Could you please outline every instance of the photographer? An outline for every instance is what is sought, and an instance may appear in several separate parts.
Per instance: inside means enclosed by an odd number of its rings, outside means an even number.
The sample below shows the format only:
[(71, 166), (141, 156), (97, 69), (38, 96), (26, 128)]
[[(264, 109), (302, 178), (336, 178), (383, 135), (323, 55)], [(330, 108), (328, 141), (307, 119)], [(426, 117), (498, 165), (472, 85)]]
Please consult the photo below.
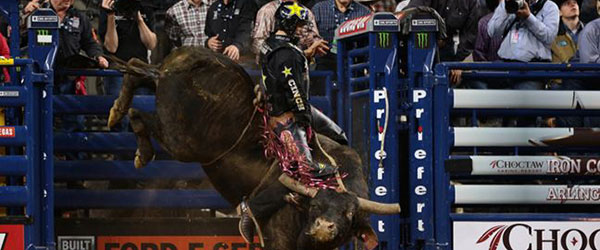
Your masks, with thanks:
[[(104, 11), (100, 14), (99, 29), (99, 34), (106, 51), (125, 61), (136, 58), (148, 63), (148, 50), (153, 50), (157, 43), (157, 39), (156, 35), (153, 31), (154, 19), (152, 11), (148, 8), (144, 8), (139, 0), (102, 0), (102, 7)], [(118, 95), (122, 82), (122, 77), (105, 77), (104, 84), (105, 94), (110, 95)]]
[(503, 35), (503, 40), (497, 55), (505, 61), (526, 62), (550, 62), (552, 58), (551, 49), (552, 44), (558, 33), (559, 15), (559, 10), (557, 6), (554, 2), (547, 0), (532, 0), (531, 4), (525, 0), (502, 0), (496, 9), (492, 18), (488, 24), (488, 34), (491, 38), (497, 35)]
[[(551, 48), (552, 44), (558, 33), (559, 15), (559, 11), (557, 6), (552, 0), (532, 0), (531, 4), (525, 0), (501, 0), (492, 17), (488, 24), (488, 35), (491, 37), (498, 36), (502, 36), (502, 42), (498, 51), (498, 55), (504, 62), (551, 62), (552, 57)], [(503, 88), (507, 88), (529, 90), (539, 90), (544, 89), (545, 83), (541, 81), (525, 80), (516, 83), (505, 81), (506, 86), (500, 86)], [(510, 126), (529, 127), (536, 126), (536, 117), (526, 117), (528, 118), (509, 119), (506, 125)]]

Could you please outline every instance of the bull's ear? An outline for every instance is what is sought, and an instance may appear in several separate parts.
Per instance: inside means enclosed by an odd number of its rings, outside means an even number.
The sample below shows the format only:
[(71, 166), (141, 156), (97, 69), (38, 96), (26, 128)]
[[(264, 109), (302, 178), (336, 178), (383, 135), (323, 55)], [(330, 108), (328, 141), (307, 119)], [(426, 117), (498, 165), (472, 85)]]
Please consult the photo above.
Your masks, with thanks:
[(360, 225), (357, 231), (357, 238), (358, 238), (364, 243), (365, 249), (370, 250), (374, 249), (378, 244), (378, 238), (372, 227), (367, 223), (360, 223), (363, 225)]

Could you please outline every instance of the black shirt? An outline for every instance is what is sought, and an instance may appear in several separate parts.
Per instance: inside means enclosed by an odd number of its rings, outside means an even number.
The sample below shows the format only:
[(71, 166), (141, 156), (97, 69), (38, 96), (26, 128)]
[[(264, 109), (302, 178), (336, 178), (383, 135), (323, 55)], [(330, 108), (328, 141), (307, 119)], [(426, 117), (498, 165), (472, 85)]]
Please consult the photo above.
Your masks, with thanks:
[(87, 16), (83, 13), (75, 8), (71, 7), (60, 25), (59, 32), (59, 45), (56, 60), (56, 65), (64, 65), (68, 57), (79, 54), (80, 50), (84, 50), (89, 57), (94, 58), (102, 55), (102, 49), (99, 43), (93, 38), (91, 24)]
[(278, 116), (289, 111), (293, 112), (297, 122), (307, 125), (311, 123), (311, 118), (310, 105), (308, 101), (309, 85), (307, 60), (304, 55), (303, 51), (293, 44), (291, 38), (287, 36), (271, 35), (263, 44), (261, 50), (261, 65), (267, 99), (270, 104), (268, 111), (271, 116)]
[[(123, 60), (127, 61), (132, 58), (137, 58), (147, 62), (148, 54), (148, 50), (141, 40), (140, 33), (136, 19), (127, 17), (119, 13), (115, 13), (115, 20), (118, 39), (118, 45), (117, 50), (114, 55)], [(141, 13), (145, 23), (150, 30), (154, 32), (154, 17), (152, 9), (148, 7), (143, 7)], [(101, 40), (104, 41), (107, 29), (107, 14), (103, 10), (99, 19), (99, 35)]]
[(209, 38), (218, 35), (223, 44), (223, 49), (230, 45), (235, 45), (240, 51), (240, 53), (249, 51), (251, 42), (250, 35), (252, 28), (252, 23), (255, 17), (257, 10), (255, 2), (252, 0), (231, 0), (226, 6), (223, 0), (218, 0), (209, 7), (206, 20), (205, 33)]

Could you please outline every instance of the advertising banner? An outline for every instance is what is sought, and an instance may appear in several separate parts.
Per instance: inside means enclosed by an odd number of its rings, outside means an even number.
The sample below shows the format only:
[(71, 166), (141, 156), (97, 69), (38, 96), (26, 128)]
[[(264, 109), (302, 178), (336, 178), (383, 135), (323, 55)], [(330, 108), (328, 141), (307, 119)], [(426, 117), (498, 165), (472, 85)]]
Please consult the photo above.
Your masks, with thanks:
[(447, 160), (445, 165), (448, 172), (461, 173), (466, 173), (472, 175), (600, 175), (600, 158), (596, 157), (576, 156), (470, 156), (466, 158)]
[(230, 250), (258, 250), (262, 249), (258, 243), (248, 245), (241, 236), (98, 236), (97, 239), (98, 250), (208, 250), (206, 249), (215, 250), (227, 249)]
[[(253, 244), (248, 244), (239, 236), (58, 236), (58, 250), (209, 250), (262, 250), (256, 238)], [(0, 250), (11, 250), (14, 248), (0, 248)]]
[(538, 221), (534, 222), (524, 221), (498, 221), (496, 222), (454, 222), (453, 231), (453, 249), (486, 250), (544, 250), (548, 249), (557, 250), (594, 250), (600, 248), (600, 222), (578, 221)]
[(24, 250), (24, 225), (0, 225), (0, 250)]

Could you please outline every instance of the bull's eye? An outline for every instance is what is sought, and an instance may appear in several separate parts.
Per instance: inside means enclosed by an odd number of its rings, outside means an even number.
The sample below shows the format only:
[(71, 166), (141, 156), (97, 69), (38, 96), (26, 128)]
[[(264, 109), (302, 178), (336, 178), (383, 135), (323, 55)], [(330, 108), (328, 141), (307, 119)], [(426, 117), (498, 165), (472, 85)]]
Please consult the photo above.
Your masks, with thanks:
[(314, 204), (311, 204), (310, 207), (310, 211), (319, 211), (319, 209), (320, 209), (318, 205)]
[(350, 211), (346, 212), (346, 216), (350, 221), (353, 217), (353, 213), (354, 215), (353, 211)]

